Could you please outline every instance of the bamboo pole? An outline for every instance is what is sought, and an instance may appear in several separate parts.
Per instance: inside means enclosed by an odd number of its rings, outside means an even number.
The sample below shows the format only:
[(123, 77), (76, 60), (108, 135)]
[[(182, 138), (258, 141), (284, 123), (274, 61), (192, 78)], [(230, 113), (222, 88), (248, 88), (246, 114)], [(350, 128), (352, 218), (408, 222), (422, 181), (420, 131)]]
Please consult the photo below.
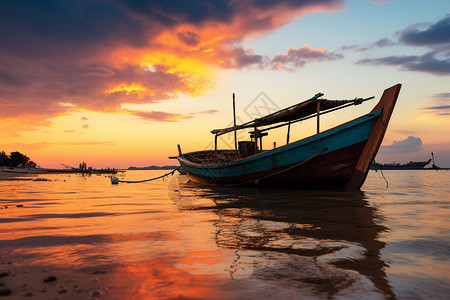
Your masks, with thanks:
[(260, 137), (260, 150), (261, 152), (263, 148), (262, 147), (262, 134)]
[(256, 155), (258, 153), (257, 148), (258, 150), (257, 139), (258, 139), (257, 132), (258, 129), (257, 128), (255, 124), (254, 129), (254, 135), (255, 149), (255, 153)]
[(234, 138), (235, 146), (236, 156), (238, 152), (237, 141), (237, 135), (236, 124), (236, 120), (235, 103), (235, 95), (234, 93), (232, 94), (233, 100), (233, 112), (234, 128)]
[(320, 131), (320, 99), (317, 99), (317, 135)]
[(290, 120), (288, 124), (287, 135), (287, 140), (286, 144), (289, 144), (290, 134), (291, 121)]
[(214, 160), (217, 161), (217, 152), (218, 148), (217, 150), (218, 146), (218, 134), (215, 134), (215, 146), (214, 150), (215, 148), (214, 155)]

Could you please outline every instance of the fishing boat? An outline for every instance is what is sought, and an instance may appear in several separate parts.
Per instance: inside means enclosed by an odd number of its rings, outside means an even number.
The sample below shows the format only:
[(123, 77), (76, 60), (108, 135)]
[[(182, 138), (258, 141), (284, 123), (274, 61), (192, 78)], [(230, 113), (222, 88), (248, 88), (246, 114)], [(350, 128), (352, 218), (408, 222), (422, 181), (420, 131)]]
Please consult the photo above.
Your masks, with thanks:
[[(172, 157), (177, 159), (185, 170), (191, 181), (204, 185), (220, 185), (224, 186), (247, 185), (305, 188), (314, 187), (341, 187), (350, 190), (357, 190), (363, 185), (370, 167), (381, 144), (402, 85), (398, 84), (385, 90), (379, 101), (369, 113), (325, 131), (319, 132), (319, 116), (343, 108), (359, 104), (373, 98), (346, 100), (334, 100), (320, 99), (324, 95), (320, 93), (310, 99), (268, 115), (236, 126), (236, 117), (232, 127), (211, 130), (215, 136), (215, 149), (211, 150), (182, 153), (180, 145), (178, 145), (178, 156)], [(317, 116), (317, 134), (290, 143), (289, 139), (291, 124), (305, 120)], [(262, 150), (262, 139), (271, 129), (287, 126), (287, 144), (268, 150)], [(233, 132), (235, 139), (235, 149), (227, 150), (218, 150), (218, 136)], [(250, 141), (237, 141), (236, 131), (250, 129)], [(233, 111), (235, 117), (234, 100), (233, 94)]]
[(409, 163), (403, 164), (395, 163), (395, 162), (387, 164), (373, 163), (371, 167), (371, 169), (376, 170), (413, 170), (422, 169), (431, 162), (431, 159), (430, 159), (426, 161), (416, 162), (410, 161)]

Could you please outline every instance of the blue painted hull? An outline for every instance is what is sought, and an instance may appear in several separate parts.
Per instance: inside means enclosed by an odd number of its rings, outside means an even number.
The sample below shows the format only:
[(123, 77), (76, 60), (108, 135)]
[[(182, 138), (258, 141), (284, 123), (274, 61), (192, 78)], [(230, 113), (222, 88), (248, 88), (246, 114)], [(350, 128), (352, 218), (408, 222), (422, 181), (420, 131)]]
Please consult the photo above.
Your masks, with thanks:
[(204, 184), (234, 185), (238, 184), (289, 185), (308, 185), (317, 183), (313, 185), (342, 185), (351, 177), (362, 150), (371, 133), (375, 123), (383, 111), (379, 110), (347, 123), (308, 138), (262, 153), (231, 162), (219, 164), (204, 164), (194, 163), (187, 157), (194, 156), (199, 152), (192, 152), (178, 157), (179, 162), (193, 181)]

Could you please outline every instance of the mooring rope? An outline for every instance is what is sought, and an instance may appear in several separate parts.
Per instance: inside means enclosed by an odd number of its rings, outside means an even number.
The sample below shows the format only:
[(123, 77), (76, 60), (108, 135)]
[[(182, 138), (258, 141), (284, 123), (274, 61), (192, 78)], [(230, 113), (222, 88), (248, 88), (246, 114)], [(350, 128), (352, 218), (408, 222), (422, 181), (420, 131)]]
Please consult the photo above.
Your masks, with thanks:
[[(119, 182), (124, 183), (138, 183), (147, 182), (155, 180), (166, 177), (170, 175), (173, 175), (175, 171), (176, 171), (181, 168), (181, 166), (177, 168), (168, 173), (164, 174), (164, 175), (149, 179), (136, 181), (118, 180), (117, 183)], [(113, 184), (113, 178), (118, 178), (116, 177), (111, 177), (111, 180)]]
[(387, 179), (386, 179), (382, 170), (381, 168), (380, 171), (382, 175), (382, 176), (384, 179), (387, 185), (386, 188), (388, 188), (388, 184), (389, 186)]
[[(380, 164), (380, 168), (379, 169), (381, 174), (387, 185), (386, 187), (387, 189), (389, 184), (388, 182), (384, 175), (381, 165)], [(374, 159), (374, 168), (376, 172), (378, 171), (376, 162)]]

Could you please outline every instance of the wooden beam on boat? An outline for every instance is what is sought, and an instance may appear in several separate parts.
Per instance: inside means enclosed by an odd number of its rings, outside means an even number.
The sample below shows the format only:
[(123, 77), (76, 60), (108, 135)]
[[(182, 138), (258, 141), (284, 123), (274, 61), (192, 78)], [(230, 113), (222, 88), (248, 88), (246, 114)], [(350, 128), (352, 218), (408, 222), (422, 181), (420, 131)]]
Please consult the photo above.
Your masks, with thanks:
[(237, 155), (238, 151), (237, 142), (237, 137), (236, 120), (235, 103), (235, 93), (232, 94), (233, 104), (233, 114), (234, 130), (234, 139), (236, 155)]
[(217, 156), (218, 144), (217, 146), (218, 140), (218, 134), (215, 134), (215, 148), (214, 155), (214, 159), (217, 163)]
[(262, 144), (262, 134), (260, 137), (260, 151), (262, 152), (263, 149)]
[(317, 135), (320, 131), (320, 99), (317, 99)]
[(178, 152), (181, 157), (182, 153), (181, 149), (180, 144), (177, 144)]
[[(236, 130), (239, 130), (256, 126), (262, 127), (283, 122), (298, 120), (307, 116), (316, 116), (316, 108), (313, 106), (316, 105), (317, 99), (323, 95), (321, 92), (310, 99), (262, 117), (253, 120), (240, 125), (236, 125)], [(366, 99), (356, 98), (352, 100), (333, 100), (321, 99), (321, 103), (320, 108), (323, 112), (333, 110), (340, 107), (342, 108), (347, 107), (350, 105), (356, 105), (360, 104), (364, 101), (372, 99), (373, 98)], [(231, 127), (212, 130), (211, 133), (221, 135), (235, 130), (235, 126)]]
[(291, 121), (288, 122), (287, 136), (287, 140), (286, 144), (289, 144), (290, 134)]
[(258, 152), (258, 148), (257, 141), (258, 137), (257, 132), (258, 130), (256, 126), (254, 128), (254, 132), (255, 148), (255, 154), (259, 153)]
[(382, 109), (382, 113), (377, 120), (362, 152), (353, 174), (346, 186), (347, 190), (358, 190), (364, 182), (368, 172), (370, 165), (373, 161), (383, 140), (387, 127), (398, 97), (401, 87), (400, 83), (385, 90), (378, 104), (373, 109), (371, 113)]
[[(320, 115), (322, 115), (333, 112), (337, 110), (338, 110), (349, 107), (349, 106), (358, 105), (366, 101), (374, 99), (376, 97), (371, 97), (363, 99), (360, 98), (353, 100), (356, 101), (342, 106), (325, 111), (320, 112)], [(280, 124), (270, 127), (265, 128), (260, 130), (262, 132), (267, 131), (278, 128), (288, 125), (289, 127), (289, 122), (285, 122), (285, 123)], [(307, 120), (311, 118), (316, 117), (316, 114), (315, 114), (295, 120), (290, 121), (291, 124)]]

